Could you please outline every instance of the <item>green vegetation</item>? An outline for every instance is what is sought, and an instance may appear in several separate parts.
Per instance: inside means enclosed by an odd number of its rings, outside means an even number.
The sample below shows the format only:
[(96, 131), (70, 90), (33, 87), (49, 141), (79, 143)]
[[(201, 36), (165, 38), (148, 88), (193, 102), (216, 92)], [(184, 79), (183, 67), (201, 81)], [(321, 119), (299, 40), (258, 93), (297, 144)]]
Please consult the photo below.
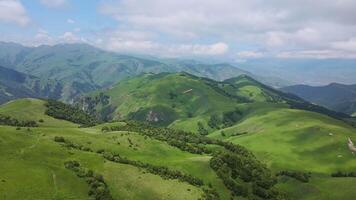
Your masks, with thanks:
[(48, 100), (46, 104), (47, 109), (45, 113), (46, 114), (53, 117), (57, 119), (67, 120), (68, 121), (86, 126), (92, 126), (96, 124), (97, 120), (93, 117), (87, 114), (83, 111), (79, 109), (55, 100)]
[(28, 120), (21, 121), (11, 117), (12, 116), (5, 116), (0, 114), (0, 125), (16, 126), (19, 127), (38, 127), (38, 126), (37, 122)]
[(64, 164), (66, 168), (71, 170), (75, 172), (77, 176), (81, 178), (85, 178), (85, 180), (88, 184), (90, 187), (88, 194), (88, 195), (92, 197), (96, 200), (111, 200), (113, 199), (111, 195), (108, 187), (104, 180), (103, 176), (95, 173), (91, 170), (83, 167), (76, 161), (68, 161)]
[[(356, 166), (353, 155), (347, 147), (346, 143), (348, 137), (355, 141), (355, 129), (340, 119), (342, 115), (308, 103), (292, 95), (287, 95), (263, 85), (246, 76), (219, 82), (182, 73), (176, 74), (147, 74), (120, 82), (112, 88), (90, 94), (77, 102), (77, 106), (85, 108), (88, 114), (74, 107), (57, 102), (32, 99), (24, 99), (10, 102), (0, 106), (0, 114), (21, 121), (32, 120), (39, 125), (28, 130), (7, 126), (0, 126), (0, 143), (1, 163), (7, 161), (5, 165), (0, 167), (0, 187), (0, 195), (5, 194), (5, 199), (71, 199), (87, 199), (90, 193), (92, 198), (108, 193), (114, 199), (296, 199), (324, 199), (328, 196), (332, 199), (351, 199), (356, 194), (352, 187), (356, 182), (353, 172)], [(94, 114), (102, 120), (118, 119), (126, 119), (115, 122), (99, 124), (89, 114)], [(30, 169), (30, 173), (16, 173), (20, 167)], [(103, 179), (93, 179), (95, 174), (101, 174)], [(19, 182), (20, 178), (31, 182)], [(340, 184), (343, 192), (336, 189)], [(15, 191), (21, 187), (22, 193)]]
[(334, 177), (356, 177), (356, 172), (345, 172), (337, 171), (339, 172), (332, 173), (331, 176)]
[(286, 176), (291, 177), (295, 179), (305, 183), (309, 182), (309, 179), (311, 175), (307, 173), (296, 171), (281, 171), (277, 173), (277, 176)]

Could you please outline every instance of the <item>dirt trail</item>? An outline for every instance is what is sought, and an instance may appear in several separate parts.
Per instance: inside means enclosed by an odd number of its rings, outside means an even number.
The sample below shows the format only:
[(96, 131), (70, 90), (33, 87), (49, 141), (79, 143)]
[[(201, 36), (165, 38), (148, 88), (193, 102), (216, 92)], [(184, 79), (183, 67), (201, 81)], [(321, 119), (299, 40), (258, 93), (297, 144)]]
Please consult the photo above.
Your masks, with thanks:
[(53, 199), (58, 199), (56, 198), (58, 194), (58, 189), (57, 185), (56, 174), (55, 175), (54, 171), (52, 171), (52, 175), (54, 190)]
[(356, 148), (353, 143), (351, 139), (352, 138), (348, 138), (348, 146), (350, 150), (354, 153), (356, 152)]

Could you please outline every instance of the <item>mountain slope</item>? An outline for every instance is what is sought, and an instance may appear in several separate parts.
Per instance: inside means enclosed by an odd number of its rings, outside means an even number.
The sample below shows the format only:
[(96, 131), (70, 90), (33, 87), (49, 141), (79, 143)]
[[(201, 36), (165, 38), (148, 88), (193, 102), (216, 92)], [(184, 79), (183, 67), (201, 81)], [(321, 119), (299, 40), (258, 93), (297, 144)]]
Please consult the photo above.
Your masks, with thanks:
[(58, 82), (45, 79), (41, 79), (33, 76), (22, 73), (0, 66), (0, 104), (8, 101), (14, 99), (27, 97), (44, 98), (48, 98), (55, 99), (60, 98), (62, 89), (62, 85)]
[(317, 111), (336, 117), (346, 117), (348, 116), (329, 111), (326, 109), (311, 104), (295, 96), (284, 93), (264, 85), (245, 75), (235, 78), (220, 82), (209, 79), (197, 77), (186, 73), (163, 73), (159, 74), (147, 74), (134, 78), (124, 80), (110, 88), (92, 93), (81, 98), (77, 103), (81, 108), (97, 116), (102, 120), (119, 119), (132, 119), (149, 122), (158, 125), (170, 126), (186, 130), (197, 131), (199, 130), (205, 132), (215, 128), (231, 125), (239, 120), (248, 111), (246, 108), (257, 103), (265, 102), (272, 105)]
[(245, 75), (220, 82), (197, 77), (184, 73), (177, 74), (148, 74), (135, 78), (124, 80), (111, 88), (91, 94), (83, 98), (80, 105), (89, 110), (102, 116), (109, 114), (110, 118), (133, 119), (150, 122), (157, 125), (167, 125), (174, 128), (205, 134), (209, 137), (242, 145), (253, 152), (271, 168), (274, 173), (285, 170), (305, 174), (311, 171), (311, 178), (305, 183), (286, 177), (281, 177), (278, 186), (288, 192), (293, 199), (324, 199), (328, 196), (332, 199), (350, 199), (354, 192), (342, 193), (336, 189), (339, 184), (343, 185), (343, 191), (352, 191), (355, 180), (351, 178), (333, 178), (330, 174), (338, 171), (351, 172), (356, 166), (353, 155), (346, 145), (348, 137), (355, 141), (355, 129), (339, 119), (348, 115), (333, 112), (321, 107), (311, 104), (296, 96), (287, 94), (264, 85)]
[(338, 171), (353, 171), (356, 166), (355, 158), (352, 152), (347, 147), (347, 138), (349, 137), (356, 141), (355, 129), (344, 123), (338, 120), (315, 113), (307, 111), (284, 108), (278, 108), (263, 104), (258, 107), (255, 106), (250, 109), (253, 111), (243, 118), (238, 124), (224, 129), (218, 130), (208, 136), (211, 137), (240, 144), (252, 151), (272, 169), (276, 172), (283, 170), (298, 171), (312, 174), (309, 183), (300, 183), (290, 178), (281, 178), (280, 186), (289, 192), (291, 199), (352, 199), (351, 191), (356, 181), (354, 178), (334, 178), (329, 175)]
[(351, 115), (356, 112), (356, 85), (348, 85), (334, 83), (324, 86), (316, 86), (298, 85), (282, 88), (283, 91), (288, 92), (294, 94), (311, 102), (324, 106), (328, 108), (339, 112), (343, 112)]

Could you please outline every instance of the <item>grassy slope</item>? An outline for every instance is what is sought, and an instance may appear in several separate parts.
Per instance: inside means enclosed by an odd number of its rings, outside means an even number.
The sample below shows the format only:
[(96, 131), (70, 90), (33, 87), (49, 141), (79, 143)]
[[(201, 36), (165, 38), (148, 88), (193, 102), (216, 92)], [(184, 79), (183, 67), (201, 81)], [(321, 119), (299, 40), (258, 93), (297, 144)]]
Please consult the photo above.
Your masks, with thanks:
[[(352, 189), (356, 183), (356, 179), (350, 178), (331, 178), (330, 174), (338, 170), (347, 171), (354, 171), (356, 164), (355, 157), (348, 149), (346, 144), (347, 136), (356, 141), (356, 130), (337, 120), (318, 114), (310, 112), (285, 108), (269, 108), (267, 104), (264, 109), (260, 108), (251, 113), (240, 123), (232, 127), (223, 130), (226, 134), (225, 138), (221, 135), (221, 131), (217, 131), (209, 136), (219, 138), (243, 145), (254, 152), (258, 157), (269, 165), (271, 169), (275, 171), (284, 170), (295, 170), (308, 172), (312, 172), (312, 179), (310, 183), (304, 184), (289, 180), (279, 186), (288, 191), (295, 199), (352, 199), (356, 192)], [(234, 134), (247, 132), (246, 134), (234, 136)], [(337, 185), (342, 185), (342, 188), (335, 190)]]
[[(22, 120), (32, 120), (37, 121), (39, 125), (41, 126), (48, 127), (78, 127), (78, 125), (72, 123), (67, 121), (55, 119), (51, 117), (44, 114), (46, 109), (44, 103), (45, 105), (45, 101), (36, 99), (28, 98), (27, 99), (23, 99), (11, 101), (6, 103), (2, 105), (0, 105), (0, 114), (11, 116), (17, 119)], [(43, 124), (38, 122), (41, 118), (42, 119), (44, 120)]]
[[(69, 170), (65, 169), (63, 163), (67, 160), (78, 160), (83, 166), (103, 174), (115, 199), (196, 199), (202, 195), (202, 189), (174, 180), (164, 180), (159, 176), (150, 174), (129, 165), (124, 165), (105, 161), (97, 154), (64, 149), (57, 143), (53, 141), (54, 136), (62, 136), (71, 140), (89, 147), (95, 150), (101, 148), (116, 152), (130, 159), (144, 162), (176, 169), (203, 179), (205, 183), (212, 183), (224, 199), (229, 197), (228, 191), (209, 166), (209, 156), (191, 154), (170, 146), (165, 143), (150, 139), (134, 133), (116, 132), (101, 134), (101, 126), (81, 129), (75, 127), (70, 123), (63, 123), (63, 121), (52, 119), (42, 114), (44, 112), (43, 101), (27, 99), (9, 103), (1, 106), (1, 111), (14, 116), (22, 116), (22, 119), (33, 119), (32, 115), (21, 114), (19, 110), (14, 109), (19, 112), (9, 112), (17, 106), (27, 102), (27, 107), (22, 112), (36, 113), (35, 118), (40, 117), (44, 119), (43, 127), (17, 130), (13, 127), (0, 126), (0, 162), (5, 164), (0, 165), (0, 198), (7, 199), (87, 199), (87, 186), (85, 182), (77, 177)], [(137, 150), (129, 147), (128, 137), (132, 141)], [(29, 101), (32, 106), (28, 106)]]
[[(245, 76), (227, 80), (227, 84), (220, 83), (220, 88), (233, 95), (242, 96), (249, 99), (253, 103), (239, 103), (217, 92), (200, 81), (188, 76), (182, 76), (175, 74), (168, 75), (146, 75), (142, 77), (128, 80), (120, 83), (105, 93), (114, 98), (110, 101), (118, 105), (117, 113), (127, 113), (142, 106), (149, 107), (156, 104), (170, 106), (173, 101), (176, 105), (175, 109), (179, 114), (179, 118), (171, 124), (171, 127), (194, 131), (198, 121), (207, 121), (213, 112), (220, 113), (233, 110), (237, 107), (245, 114), (244, 119), (234, 126), (224, 129), (225, 137), (221, 136), (221, 130), (216, 131), (209, 136), (240, 144), (255, 152), (258, 157), (269, 165), (274, 171), (285, 170), (311, 171), (313, 175), (311, 182), (307, 184), (295, 183), (290, 179), (279, 185), (290, 193), (296, 199), (316, 199), (324, 198), (323, 194), (334, 193), (333, 199), (343, 198), (350, 199), (356, 192), (344, 194), (333, 189), (339, 184), (345, 183), (344, 187), (346, 192), (352, 186), (345, 184), (349, 182), (356, 183), (355, 179), (335, 179), (330, 177), (331, 173), (337, 170), (353, 171), (356, 166), (355, 158), (348, 150), (346, 144), (347, 136), (356, 140), (355, 135), (356, 130), (337, 120), (316, 113), (300, 110), (290, 109), (285, 102), (294, 97), (283, 96), (278, 92), (262, 85), (250, 78)], [(184, 91), (188, 89), (194, 89), (187, 100), (182, 98), (187, 94), (180, 94), (177, 99), (169, 99), (169, 91)], [(187, 111), (198, 112), (191, 118), (184, 117)], [(248, 134), (235, 136), (242, 133)]]
[[(177, 74), (161, 74), (157, 75), (147, 74), (137, 78), (130, 79), (120, 82), (112, 88), (103, 93), (111, 97), (110, 101), (112, 106), (116, 108), (114, 114), (113, 118), (126, 117), (130, 112), (134, 112), (142, 108), (156, 108), (157, 111), (164, 109), (167, 118), (172, 116), (172, 126), (176, 128), (187, 128), (191, 130), (197, 130), (197, 121), (207, 121), (212, 113), (219, 113), (235, 109), (236, 103), (229, 98), (216, 92), (210, 87), (205, 84), (200, 80), (184, 74), (179, 73)], [(169, 93), (173, 93), (177, 95), (175, 98), (170, 98)], [(190, 112), (193, 116), (191, 118), (187, 117)], [(189, 90), (192, 90), (190, 92), (184, 93)], [(99, 93), (95, 93), (94, 96)]]

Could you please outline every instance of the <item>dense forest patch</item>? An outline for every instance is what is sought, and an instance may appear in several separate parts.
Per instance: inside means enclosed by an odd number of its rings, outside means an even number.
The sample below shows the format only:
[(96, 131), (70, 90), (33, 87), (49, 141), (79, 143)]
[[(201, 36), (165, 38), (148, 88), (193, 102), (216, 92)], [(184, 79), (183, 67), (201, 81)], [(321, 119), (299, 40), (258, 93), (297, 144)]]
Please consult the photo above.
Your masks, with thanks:
[(68, 121), (86, 126), (92, 126), (98, 123), (98, 121), (93, 117), (78, 108), (74, 107), (58, 101), (52, 100), (48, 100), (46, 104), (47, 109), (45, 113), (46, 114), (57, 119), (67, 120)]

